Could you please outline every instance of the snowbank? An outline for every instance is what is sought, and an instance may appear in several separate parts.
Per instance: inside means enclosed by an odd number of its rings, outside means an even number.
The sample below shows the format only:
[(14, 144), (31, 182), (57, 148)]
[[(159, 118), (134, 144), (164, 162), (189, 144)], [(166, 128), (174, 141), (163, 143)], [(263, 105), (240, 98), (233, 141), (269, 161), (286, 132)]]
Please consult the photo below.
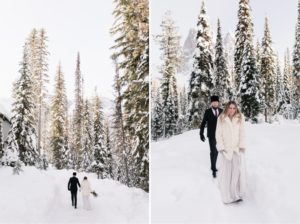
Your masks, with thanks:
[(222, 203), (216, 180), (211, 177), (208, 140), (204, 143), (200, 141), (198, 130), (190, 131), (178, 136), (152, 144), (151, 171), (151, 207), (153, 223), (170, 222), (182, 223), (219, 222), (225, 223), (238, 222), (249, 222), (253, 223), (274, 222), (280, 223), (287, 222), (291, 223), (300, 222), (300, 193), (299, 189), (300, 183), (299, 175), (300, 165), (299, 161), (300, 155), (299, 139), (300, 135), (300, 126), (298, 122), (281, 121), (281, 124), (260, 124), (254, 125), (247, 123), (246, 127), (247, 141), (246, 157), (248, 178), (248, 195), (242, 203), (226, 205)]
[(73, 171), (48, 169), (48, 171), (41, 171), (31, 167), (25, 167), (24, 172), (19, 175), (12, 175), (12, 168), (0, 167), (0, 177), (1, 181), (0, 190), (0, 223), (148, 223), (148, 194), (139, 189), (133, 188), (129, 188), (113, 180), (98, 180), (95, 175), (80, 173), (77, 175), (80, 181), (86, 175), (90, 181), (92, 187), (98, 194), (97, 198), (91, 197), (92, 211), (87, 211), (82, 208), (82, 198), (80, 192), (78, 192), (78, 208), (76, 211), (71, 205), (71, 197), (67, 187), (68, 180)]

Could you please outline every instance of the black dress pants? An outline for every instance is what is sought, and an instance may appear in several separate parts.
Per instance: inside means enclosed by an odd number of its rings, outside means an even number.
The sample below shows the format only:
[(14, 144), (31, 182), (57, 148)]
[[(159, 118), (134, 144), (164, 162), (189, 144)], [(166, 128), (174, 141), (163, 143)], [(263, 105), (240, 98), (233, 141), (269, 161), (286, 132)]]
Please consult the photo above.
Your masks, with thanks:
[(77, 208), (77, 190), (71, 190), (71, 194), (72, 206), (76, 206), (74, 207)]
[(217, 171), (216, 167), (216, 163), (218, 155), (218, 152), (216, 146), (216, 141), (215, 137), (209, 137), (210, 154), (211, 165), (211, 169), (214, 173), (215, 172)]

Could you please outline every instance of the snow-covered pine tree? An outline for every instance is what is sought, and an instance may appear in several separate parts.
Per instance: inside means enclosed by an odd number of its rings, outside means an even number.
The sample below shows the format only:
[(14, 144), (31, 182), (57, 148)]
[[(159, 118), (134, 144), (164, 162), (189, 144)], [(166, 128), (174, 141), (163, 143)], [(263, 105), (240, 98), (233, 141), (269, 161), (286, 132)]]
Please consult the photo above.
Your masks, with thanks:
[(190, 79), (189, 84), (189, 100), (190, 104), (189, 109), (189, 113), (191, 124), (191, 128), (199, 128), (200, 123), (205, 110), (209, 104), (209, 98), (211, 94), (211, 90), (213, 87), (212, 77), (213, 69), (212, 41), (211, 37), (211, 33), (207, 19), (205, 6), (203, 1), (197, 24), (197, 34), (196, 38), (197, 40), (197, 44), (193, 58), (194, 58), (193, 69)]
[(182, 132), (183, 132), (190, 129), (189, 122), (188, 107), (189, 105), (188, 100), (188, 96), (185, 85), (184, 85), (180, 93), (180, 122), (182, 122)]
[(13, 132), (10, 132), (4, 145), (3, 155), (1, 159), (1, 164), (7, 166), (15, 166), (15, 165), (19, 159), (19, 151), (16, 137)]
[[(182, 65), (183, 59), (183, 54), (180, 45), (180, 37), (178, 33), (178, 29), (175, 25), (174, 21), (171, 17), (171, 12), (167, 11), (161, 24), (162, 33), (156, 37), (160, 45), (161, 54), (161, 58), (163, 62), (162, 66), (160, 68), (160, 72), (162, 75), (161, 91), (162, 103), (163, 109), (166, 105), (167, 100), (170, 89), (174, 99), (174, 116), (177, 122), (179, 115), (178, 94), (176, 77), (178, 68)], [(174, 133), (178, 132), (175, 129)]]
[[(293, 53), (293, 75), (295, 90), (293, 94), (293, 99), (294, 103), (293, 107), (295, 107), (295, 114), (300, 112), (300, 1), (298, 1), (298, 17), (296, 29), (295, 42)], [(299, 115), (300, 118), (300, 113)]]
[(256, 62), (254, 50), (252, 42), (249, 39), (245, 44), (244, 52), (242, 62), (242, 66), (240, 84), (240, 90), (239, 90), (241, 98), (241, 109), (247, 120), (251, 120), (256, 123), (257, 120), (257, 116), (259, 112), (259, 107), (260, 103), (259, 98), (259, 92), (258, 73), (256, 65)]
[(186, 89), (186, 86), (184, 85), (180, 92), (180, 114), (186, 116), (187, 116), (188, 112), (188, 97)]
[(66, 120), (65, 129), (65, 139), (64, 139), (66, 150), (64, 154), (63, 160), (64, 162), (64, 167), (67, 169), (74, 169), (74, 167), (73, 163), (74, 163), (71, 150), (72, 150), (72, 148), (70, 142), (70, 136), (72, 132), (69, 130), (70, 126), (70, 122), (69, 121), (70, 119), (68, 113), (68, 109), (66, 112), (66, 117), (65, 122)]
[(19, 160), (18, 159), (15, 163), (13, 170), (13, 174), (15, 175), (19, 175), (20, 173), (20, 172), (24, 171), (22, 170), (22, 166), (25, 165)]
[(47, 49), (47, 45), (48, 37), (47, 37), (45, 29), (40, 29), (39, 34), (37, 45), (37, 65), (36, 69), (37, 73), (36, 72), (37, 78), (37, 86), (35, 86), (35, 92), (38, 96), (38, 100), (36, 105), (37, 107), (38, 112), (37, 141), (37, 149), (40, 154), (41, 152), (42, 134), (45, 127), (43, 127), (43, 119), (46, 119), (42, 116), (44, 115), (45, 107), (46, 102), (45, 101), (47, 93), (46, 85), (49, 81), (47, 71), (48, 73), (48, 61), (47, 63), (49, 53)]
[(114, 54), (112, 57), (115, 67), (114, 87), (115, 93), (114, 107), (113, 120), (113, 135), (115, 148), (115, 152), (119, 158), (119, 166), (118, 168), (120, 171), (116, 173), (121, 175), (121, 171), (120, 167), (123, 167), (122, 172), (123, 170), (124, 175), (121, 177), (119, 179), (128, 186), (130, 186), (129, 171), (129, 162), (128, 164), (129, 151), (130, 151), (128, 142), (128, 134), (126, 134), (126, 131), (124, 127), (124, 120), (125, 120), (123, 112), (122, 103), (121, 86), (120, 73), (118, 65), (117, 59)]
[(20, 75), (19, 79), (14, 84), (13, 94), (14, 102), (12, 105), (12, 114), (11, 123), (12, 125), (8, 135), (8, 141), (6, 150), (8, 151), (4, 153), (8, 156), (12, 153), (14, 154), (17, 153), (20, 160), (26, 165), (32, 166), (36, 164), (39, 160), (38, 155), (36, 148), (36, 132), (34, 126), (33, 111), (34, 113), (35, 107), (33, 100), (33, 85), (29, 68), (28, 48), (26, 43), (23, 50), (23, 58), (21, 63), (21, 67), (19, 71)]
[[(37, 91), (38, 87), (38, 80), (37, 67), (37, 63), (38, 55), (37, 50), (38, 40), (39, 42), (38, 30), (35, 28), (33, 28), (29, 35), (27, 39), (28, 52), (29, 68), (31, 75), (31, 79), (33, 83), (33, 87), (34, 91)], [(35, 127), (37, 130), (38, 120), (38, 107), (36, 107), (36, 108), (33, 113), (34, 113), (34, 117)], [(38, 94), (34, 94), (33, 99), (34, 104), (37, 105), (38, 101)]]
[(106, 166), (105, 162), (106, 158), (106, 154), (104, 138), (104, 134), (103, 117), (102, 107), (100, 103), (100, 100), (98, 95), (96, 95), (94, 101), (94, 116), (93, 120), (94, 128), (94, 147), (93, 145), (94, 160), (91, 165), (92, 167), (92, 171), (96, 173), (99, 180), (99, 178), (104, 179), (107, 175), (105, 172), (105, 166)]
[(220, 102), (224, 103), (231, 99), (232, 99), (232, 91), (230, 87), (230, 79), (228, 70), (224, 55), (223, 44), (223, 40), (221, 30), (220, 20), (218, 18), (218, 22), (217, 27), (218, 27), (217, 34), (215, 49), (214, 71), (215, 75), (215, 79), (214, 94), (220, 97)]
[(47, 63), (49, 53), (47, 49), (47, 44), (48, 38), (45, 29), (36, 30), (38, 29), (33, 29), (29, 36), (27, 40), (28, 50), (29, 64), (29, 68), (31, 73), (31, 77), (33, 81), (33, 91), (35, 92), (34, 99), (34, 103), (36, 107), (34, 114), (36, 124), (37, 136), (37, 149), (39, 153), (41, 153), (42, 141), (42, 134), (44, 131), (44, 124), (43, 120), (45, 119), (43, 115), (45, 114), (45, 110), (46, 101), (45, 103), (47, 92), (46, 85), (49, 81), (47, 71), (48, 73), (48, 61)]
[(135, 167), (136, 182), (134, 181), (135, 186), (143, 189), (149, 191), (149, 166), (148, 161), (149, 139), (148, 140), (149, 132), (149, 83), (148, 79), (149, 73), (149, 25), (148, 21), (149, 17), (149, 8), (148, 0), (135, 0), (127, 1), (115, 0), (116, 6), (114, 11), (115, 21), (116, 21), (112, 30), (112, 34), (116, 35), (115, 45), (113, 48), (117, 57), (121, 59), (118, 67), (123, 69), (121, 80), (121, 86), (125, 87), (122, 97), (124, 101), (124, 112), (126, 115), (125, 126), (130, 136), (130, 142), (134, 142), (133, 155), (135, 159), (133, 163)]
[(168, 97), (166, 100), (166, 105), (167, 106), (163, 107), (163, 136), (168, 138), (169, 137), (173, 136), (175, 133), (177, 122), (175, 118), (175, 112), (174, 114), (175, 108), (175, 104), (173, 98), (173, 96), (170, 89), (169, 92)]
[(82, 154), (81, 156), (82, 148), (82, 135), (83, 137), (82, 129), (83, 125), (82, 116), (83, 109), (82, 88), (82, 78), (80, 64), (80, 54), (78, 51), (77, 57), (75, 75), (75, 105), (73, 122), (74, 128), (73, 130), (74, 134), (74, 141), (73, 150), (76, 167), (78, 169), (80, 169), (80, 165), (82, 160)]
[(162, 137), (163, 135), (163, 123), (164, 123), (162, 119), (163, 115), (163, 110), (161, 102), (161, 98), (160, 96), (159, 89), (157, 89), (157, 91), (155, 101), (152, 101), (152, 104), (154, 104), (154, 110), (151, 117), (152, 120), (151, 125), (152, 135), (152, 139), (155, 141)]
[(276, 81), (276, 66), (273, 48), (272, 47), (272, 41), (268, 23), (268, 19), (267, 18), (265, 19), (264, 36), (262, 40), (261, 53), (261, 72), (260, 70), (262, 86), (261, 93), (263, 97), (263, 101), (265, 118), (265, 122), (271, 122), (272, 115), (273, 115), (275, 111), (274, 110), (276, 107), (276, 97), (275, 93)]
[(264, 105), (263, 88), (264, 88), (263, 85), (261, 74), (261, 60), (262, 52), (261, 45), (259, 41), (260, 40), (257, 40), (256, 45), (255, 51), (256, 61), (257, 68), (258, 74), (258, 79), (260, 92), (259, 96), (260, 104), (260, 108), (259, 113), (263, 114), (264, 113), (265, 103)]
[(257, 68), (260, 73), (261, 70), (261, 57), (262, 51), (261, 46), (259, 40), (257, 40), (255, 51), (256, 59)]
[(114, 179), (113, 172), (113, 164), (112, 149), (111, 138), (111, 134), (110, 130), (109, 123), (110, 122), (106, 121), (104, 127), (105, 141), (106, 155), (105, 167), (107, 175), (107, 176), (105, 177)]
[[(2, 123), (3, 122), (1, 116), (0, 117), (0, 161), (2, 157), (4, 152), (3, 150), (4, 150), (3, 138), (3, 134)], [(1, 162), (0, 164), (1, 166)]]
[(290, 61), (290, 56), (289, 49), (287, 49), (286, 53), (285, 51), (284, 61), (283, 80), (283, 90), (284, 94), (283, 99), (284, 103), (283, 107), (284, 115), (285, 118), (289, 118), (289, 113), (291, 108), (291, 104), (292, 90), (291, 85), (293, 85), (292, 80), (292, 71)]
[[(235, 75), (236, 73), (235, 82), (235, 87), (237, 91), (240, 89), (240, 83), (242, 71), (242, 62), (245, 49), (245, 44), (249, 42), (251, 40), (252, 42), (253, 28), (253, 24), (251, 19), (250, 10), (249, 0), (240, 0), (239, 3), (238, 17), (238, 21), (237, 28), (235, 34), (236, 41), (235, 46), (234, 60), (235, 62)], [(237, 95), (240, 93), (238, 92), (235, 94)]]
[(93, 128), (92, 119), (90, 111), (91, 111), (90, 107), (90, 103), (88, 99), (86, 99), (84, 104), (83, 113), (83, 135), (82, 140), (83, 138), (83, 143), (82, 154), (81, 152), (82, 157), (81, 166), (82, 170), (87, 171), (91, 168), (91, 164), (93, 159), (93, 133)]
[(235, 39), (234, 34), (228, 33), (227, 33), (224, 39), (224, 55), (228, 70), (230, 78), (230, 86), (232, 91), (236, 90), (235, 89), (235, 76), (234, 61), (235, 43)]
[(55, 87), (54, 94), (52, 99), (51, 112), (51, 135), (50, 139), (53, 156), (53, 161), (54, 165), (57, 169), (61, 169), (65, 168), (65, 161), (64, 161), (66, 150), (67, 152), (67, 146), (65, 140), (66, 135), (65, 131), (66, 121), (67, 99), (65, 91), (65, 84), (63, 74), (61, 68), (61, 64), (59, 64), (57, 70), (55, 80)]
[(282, 114), (283, 106), (285, 103), (284, 94), (285, 96), (284, 89), (283, 76), (281, 70), (278, 54), (277, 53), (276, 66), (276, 86), (275, 90), (276, 96), (276, 109), (275, 113), (278, 114)]

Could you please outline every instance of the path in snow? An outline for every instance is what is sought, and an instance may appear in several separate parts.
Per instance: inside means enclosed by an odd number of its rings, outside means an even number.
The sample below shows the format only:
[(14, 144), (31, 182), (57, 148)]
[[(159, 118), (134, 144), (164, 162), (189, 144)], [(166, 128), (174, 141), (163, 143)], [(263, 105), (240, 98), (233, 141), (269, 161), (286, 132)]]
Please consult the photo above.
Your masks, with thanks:
[(212, 177), (210, 169), (209, 149), (208, 142), (201, 142), (199, 136), (199, 130), (193, 130), (166, 140), (152, 143), (151, 170), (151, 200), (152, 222), (175, 222), (179, 223), (200, 222), (253, 222), (257, 223), (268, 222), (300, 222), (300, 181), (299, 177), (300, 165), (300, 148), (299, 144), (300, 132), (300, 125), (295, 123), (273, 124), (260, 124), (254, 125), (246, 123), (247, 144), (246, 161), (248, 177), (248, 196), (242, 203), (226, 205), (222, 203), (217, 183)]
[[(0, 188), (0, 223), (148, 223), (148, 194), (139, 189), (133, 188), (129, 188), (117, 182), (110, 180), (99, 180), (92, 174), (86, 174), (90, 180), (92, 188), (100, 195), (96, 198), (91, 195), (91, 201), (93, 209), (89, 211), (84, 210), (82, 204), (82, 197), (80, 192), (78, 192), (78, 207), (76, 210), (71, 205), (71, 198), (70, 193), (67, 189), (67, 184), (72, 172), (64, 170), (60, 171), (54, 170), (44, 171), (40, 171), (34, 168), (24, 168), (25, 172), (18, 176), (12, 174), (11, 169), (0, 167), (0, 177), (1, 181)], [(85, 174), (79, 173), (78, 175), (80, 182)]]

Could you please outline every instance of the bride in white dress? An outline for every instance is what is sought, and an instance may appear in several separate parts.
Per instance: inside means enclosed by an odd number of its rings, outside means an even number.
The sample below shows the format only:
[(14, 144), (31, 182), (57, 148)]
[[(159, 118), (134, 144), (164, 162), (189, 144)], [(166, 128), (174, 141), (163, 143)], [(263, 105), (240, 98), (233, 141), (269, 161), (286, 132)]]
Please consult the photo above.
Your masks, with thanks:
[(229, 203), (242, 201), (245, 195), (246, 189), (246, 174), (244, 158), (245, 147), (245, 120), (243, 115), (238, 111), (237, 105), (234, 101), (230, 101), (225, 107), (224, 111), (219, 117), (217, 123), (216, 133), (217, 149), (219, 151), (218, 164), (220, 164), (219, 171), (218, 180), (221, 193), (222, 200), (225, 204)]
[(84, 178), (81, 184), (81, 189), (83, 200), (83, 208), (87, 210), (91, 210), (90, 196), (92, 189), (91, 191), (91, 187), (89, 181), (88, 182), (87, 177), (84, 177)]

